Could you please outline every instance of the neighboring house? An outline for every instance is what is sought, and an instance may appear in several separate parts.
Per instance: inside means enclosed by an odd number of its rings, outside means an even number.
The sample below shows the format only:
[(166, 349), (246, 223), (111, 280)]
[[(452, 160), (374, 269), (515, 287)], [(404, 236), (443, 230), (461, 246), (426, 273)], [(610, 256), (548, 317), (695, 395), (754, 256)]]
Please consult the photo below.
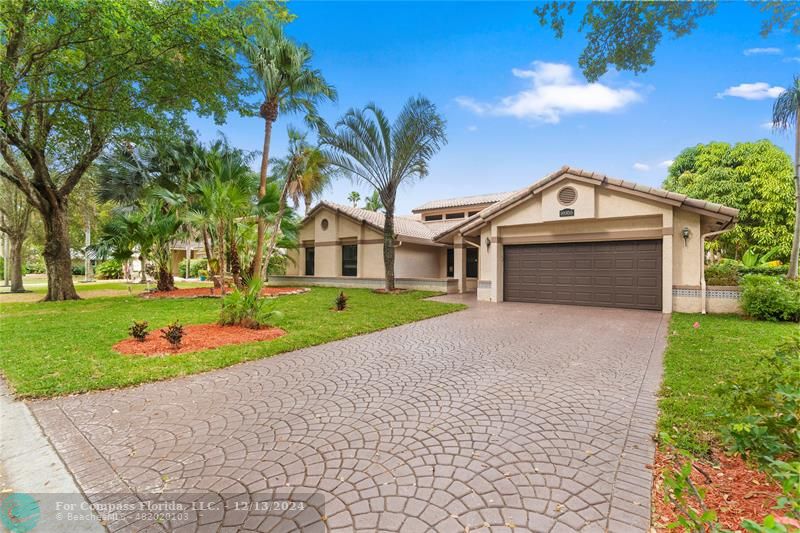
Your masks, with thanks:
[[(728, 207), (570, 167), (564, 167), (529, 186), (516, 192), (433, 201), (415, 208), (412, 216), (396, 217), (396, 274), (398, 287), (439, 290), (445, 292), (477, 292), (478, 300), (551, 303), (662, 310), (699, 311), (703, 270), (703, 238), (708, 234), (732, 229), (739, 211)], [(301, 223), (299, 250), (293, 252), (287, 276), (271, 277), (270, 284), (289, 284), (376, 287), (383, 286), (383, 214), (321, 201)], [(715, 292), (708, 301), (709, 311), (734, 311), (737, 296)]]

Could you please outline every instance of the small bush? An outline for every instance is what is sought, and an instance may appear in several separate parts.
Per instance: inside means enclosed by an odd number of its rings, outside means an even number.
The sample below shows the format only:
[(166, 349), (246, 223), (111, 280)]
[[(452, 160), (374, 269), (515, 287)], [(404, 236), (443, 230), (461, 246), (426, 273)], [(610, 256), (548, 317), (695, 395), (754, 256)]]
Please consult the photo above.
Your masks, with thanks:
[(100, 279), (121, 279), (123, 276), (123, 270), (121, 262), (117, 260), (107, 260), (97, 265), (96, 270), (96, 276)]
[(740, 277), (751, 274), (756, 274), (774, 276), (785, 276), (788, 272), (788, 265), (772, 265), (767, 264), (751, 267), (740, 266), (739, 271)]
[(134, 321), (128, 329), (130, 336), (138, 341), (143, 342), (146, 338), (148, 334), (148, 327), (149, 325), (147, 321)]
[(75, 276), (81, 276), (86, 274), (85, 264), (75, 264), (73, 265), (72, 266), (72, 275)]
[(236, 325), (254, 329), (258, 329), (268, 326), (271, 319), (277, 318), (281, 314), (272, 309), (275, 301), (261, 296), (263, 281), (257, 277), (246, 280), (246, 285), (241, 289), (237, 288), (224, 297), (219, 321), (219, 325)]
[[(190, 266), (189, 270), (190, 274), (190, 277), (195, 278), (199, 277), (201, 275), (201, 271), (206, 271), (208, 268), (208, 263), (207, 259), (203, 258), (201, 259), (194, 259), (190, 261)], [(182, 266), (181, 273), (185, 273), (185, 260)]]
[(752, 317), (764, 320), (783, 321), (800, 321), (800, 281), (791, 280), (781, 277), (752, 274), (743, 278), (742, 283), (741, 303), (745, 312)]
[(338, 311), (342, 311), (346, 309), (347, 305), (348, 297), (341, 290), (339, 294), (335, 300), (335, 309)]
[(705, 277), (708, 285), (717, 286), (735, 286), (739, 284), (739, 266), (736, 261), (724, 260), (721, 262), (709, 265), (705, 269)]
[(177, 320), (170, 324), (163, 329), (161, 337), (169, 342), (173, 349), (180, 347), (184, 333), (184, 328)]
[(26, 274), (42, 274), (46, 273), (46, 268), (43, 257), (36, 255), (38, 256), (29, 258), (25, 265), (24, 270)]
[(800, 459), (800, 334), (778, 347), (773, 355), (763, 359), (755, 370), (748, 375), (746, 379), (722, 387), (720, 393), (729, 395), (732, 412), (747, 413), (730, 421), (723, 431), (726, 443), (732, 451), (757, 460), (767, 465), (779, 456)]

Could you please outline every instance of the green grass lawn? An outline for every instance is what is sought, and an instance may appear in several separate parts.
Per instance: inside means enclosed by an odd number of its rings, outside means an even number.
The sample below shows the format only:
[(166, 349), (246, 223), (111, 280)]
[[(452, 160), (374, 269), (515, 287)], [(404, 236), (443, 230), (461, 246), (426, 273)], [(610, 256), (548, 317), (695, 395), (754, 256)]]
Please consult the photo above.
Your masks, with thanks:
[[(142, 292), (147, 288), (147, 285), (139, 283), (126, 283), (122, 281), (109, 281), (101, 280), (87, 283), (80, 281), (82, 278), (74, 280), (74, 285), (77, 293), (108, 290), (121, 291), (128, 291), (129, 289), (135, 294)], [(177, 288), (188, 288), (209, 286), (209, 282), (175, 282)], [(29, 290), (34, 293), (39, 294), (46, 294), (48, 286), (44, 283), (30, 286)], [(152, 289), (155, 288), (155, 283), (151, 282), (148, 286)]]
[[(673, 314), (670, 326), (668, 345), (665, 355), (665, 370), (660, 402), (659, 430), (671, 434), (677, 446), (704, 455), (718, 438), (727, 408), (726, 398), (714, 392), (719, 383), (745, 379), (752, 374), (760, 358), (774, 352), (775, 348), (798, 330), (798, 324), (757, 321), (729, 315)], [(701, 325), (697, 330), (692, 326), (696, 321)]]
[(286, 335), (276, 340), (228, 346), (212, 350), (161, 357), (123, 356), (111, 348), (118, 341), (127, 337), (127, 328), (133, 320), (148, 320), (152, 331), (178, 319), (183, 325), (216, 322), (221, 302), (216, 299), (176, 299), (146, 300), (136, 297), (99, 298), (69, 302), (4, 304), (1, 309), (0, 330), (0, 368), (19, 397), (41, 397), (134, 385), (145, 382), (201, 372), (300, 348), (370, 332), (459, 310), (466, 306), (423, 300), (434, 293), (415, 291), (391, 295), (376, 294), (366, 289), (352, 289), (345, 291), (350, 298), (346, 312), (330, 311), (339, 288), (313, 288), (309, 293), (279, 297), (275, 305), (284, 315), (273, 324), (287, 331)]

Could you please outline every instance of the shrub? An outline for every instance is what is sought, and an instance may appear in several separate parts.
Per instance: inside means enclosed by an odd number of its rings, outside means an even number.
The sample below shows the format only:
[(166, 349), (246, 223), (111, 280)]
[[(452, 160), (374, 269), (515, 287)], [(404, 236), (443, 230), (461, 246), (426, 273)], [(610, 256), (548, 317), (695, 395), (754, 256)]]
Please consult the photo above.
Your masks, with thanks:
[(96, 270), (96, 274), (99, 279), (121, 279), (123, 276), (123, 271), (121, 261), (111, 259), (103, 262), (97, 265)]
[(78, 276), (85, 275), (86, 273), (85, 265), (83, 264), (73, 264), (72, 267), (72, 275), (74, 276)]
[(705, 269), (705, 277), (708, 285), (717, 286), (735, 286), (739, 284), (739, 266), (737, 262), (729, 260), (723, 260), (721, 262), (709, 265)]
[(224, 297), (219, 321), (219, 325), (237, 325), (253, 329), (258, 329), (268, 326), (271, 319), (277, 318), (280, 314), (272, 309), (275, 301), (261, 296), (263, 281), (257, 277), (246, 280), (246, 285), (241, 289), (237, 288)]
[(342, 311), (346, 309), (347, 305), (348, 297), (341, 290), (339, 294), (335, 300), (335, 309), (338, 311)]
[(134, 321), (128, 329), (129, 334), (138, 341), (143, 342), (146, 338), (148, 334), (148, 327), (149, 325), (147, 321)]
[(739, 266), (739, 272), (740, 276), (743, 276), (751, 274), (757, 274), (775, 276), (785, 276), (788, 272), (788, 265), (762, 265), (751, 267)]
[(177, 320), (170, 324), (163, 329), (161, 337), (168, 341), (173, 349), (180, 347), (184, 333), (184, 328)]
[(769, 464), (777, 457), (800, 459), (800, 334), (796, 334), (792, 339), (778, 347), (773, 355), (763, 359), (755, 370), (745, 380), (734, 382), (721, 388), (721, 393), (730, 395), (732, 412), (742, 412), (746, 414), (731, 421), (723, 430), (723, 435), (728, 446), (733, 451)]
[(43, 257), (37, 254), (37, 256), (29, 258), (25, 265), (24, 270), (26, 274), (42, 274), (46, 273), (46, 268)]
[(791, 280), (781, 277), (754, 274), (743, 277), (742, 284), (741, 303), (745, 312), (752, 317), (764, 320), (800, 321), (800, 281)]
[[(200, 276), (200, 271), (206, 271), (208, 268), (208, 263), (207, 259), (204, 258), (200, 259), (194, 259), (190, 261), (190, 267), (189, 269), (190, 273), (190, 277), (196, 278)], [(185, 263), (184, 261), (182, 271), (185, 271)]]

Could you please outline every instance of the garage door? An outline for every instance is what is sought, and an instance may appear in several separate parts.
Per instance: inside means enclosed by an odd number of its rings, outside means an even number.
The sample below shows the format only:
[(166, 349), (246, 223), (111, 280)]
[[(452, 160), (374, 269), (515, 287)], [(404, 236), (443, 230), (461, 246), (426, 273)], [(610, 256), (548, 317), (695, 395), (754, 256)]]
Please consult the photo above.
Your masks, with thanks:
[(661, 310), (662, 300), (661, 282), (662, 276), (662, 244), (660, 240), (560, 244), (508, 245), (504, 246), (504, 297), (506, 301), (564, 304)]

